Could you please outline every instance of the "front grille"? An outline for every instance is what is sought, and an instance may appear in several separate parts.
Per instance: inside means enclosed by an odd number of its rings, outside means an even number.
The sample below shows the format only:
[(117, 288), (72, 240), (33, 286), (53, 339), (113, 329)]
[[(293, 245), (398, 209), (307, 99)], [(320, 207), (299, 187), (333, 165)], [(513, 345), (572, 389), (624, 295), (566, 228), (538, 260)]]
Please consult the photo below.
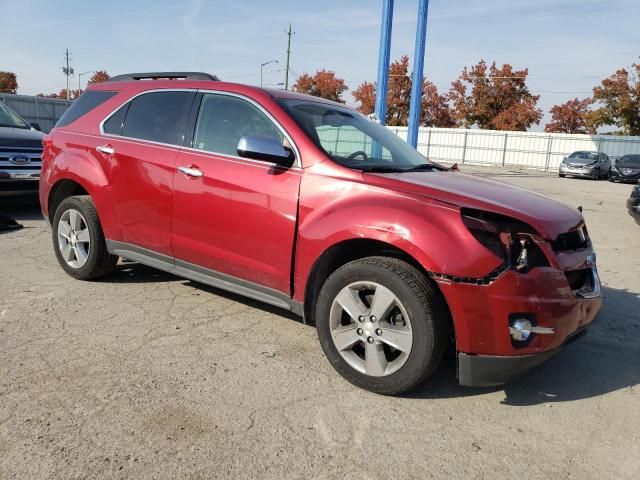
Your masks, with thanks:
[(581, 270), (566, 271), (565, 275), (570, 286), (572, 291), (579, 290), (585, 287), (589, 288), (589, 289), (593, 288), (593, 276), (591, 268), (579, 269)]
[(550, 243), (554, 252), (558, 252), (582, 249), (588, 247), (589, 237), (585, 226), (582, 226), (577, 230), (561, 234), (553, 241)]
[[(0, 170), (23, 171), (40, 171), (42, 164), (41, 158), (42, 152), (42, 148), (30, 147), (32, 148), (8, 147), (0, 146)], [(30, 161), (24, 164), (15, 164), (8, 159), (16, 155), (29, 157)]]

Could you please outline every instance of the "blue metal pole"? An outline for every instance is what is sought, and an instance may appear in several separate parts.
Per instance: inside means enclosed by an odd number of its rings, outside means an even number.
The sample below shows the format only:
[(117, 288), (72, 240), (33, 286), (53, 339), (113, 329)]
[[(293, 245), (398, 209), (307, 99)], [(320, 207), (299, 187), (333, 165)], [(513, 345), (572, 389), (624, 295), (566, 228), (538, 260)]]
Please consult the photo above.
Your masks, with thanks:
[(390, 56), (390, 49), (394, 0), (383, 0), (383, 4), (380, 43), (379, 49), (378, 68), (376, 91), (375, 110), (375, 114), (382, 125), (386, 125), (386, 106)]
[(423, 72), (426, 41), (427, 22), (429, 0), (419, 0), (419, 6), (414, 55), (411, 92), (407, 142), (416, 149), (420, 122), (420, 117), (422, 94)]

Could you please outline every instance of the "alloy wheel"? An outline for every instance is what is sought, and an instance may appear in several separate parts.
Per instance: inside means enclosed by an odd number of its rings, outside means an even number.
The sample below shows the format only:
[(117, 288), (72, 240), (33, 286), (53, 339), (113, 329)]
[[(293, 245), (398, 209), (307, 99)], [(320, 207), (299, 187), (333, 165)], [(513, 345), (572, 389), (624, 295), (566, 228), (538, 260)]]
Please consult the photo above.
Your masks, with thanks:
[(343, 288), (334, 299), (330, 312), (330, 331), (334, 345), (344, 360), (354, 369), (369, 376), (381, 377), (389, 375), (399, 370), (407, 360), (412, 349), (413, 335), (410, 319), (404, 307), (396, 295), (383, 285), (373, 282), (362, 281), (353, 283)]
[(91, 245), (90, 233), (87, 222), (83, 215), (78, 210), (72, 209), (67, 209), (61, 216), (57, 226), (57, 230), (58, 246), (62, 257), (69, 266), (76, 269), (83, 267), (87, 261), (89, 256)]

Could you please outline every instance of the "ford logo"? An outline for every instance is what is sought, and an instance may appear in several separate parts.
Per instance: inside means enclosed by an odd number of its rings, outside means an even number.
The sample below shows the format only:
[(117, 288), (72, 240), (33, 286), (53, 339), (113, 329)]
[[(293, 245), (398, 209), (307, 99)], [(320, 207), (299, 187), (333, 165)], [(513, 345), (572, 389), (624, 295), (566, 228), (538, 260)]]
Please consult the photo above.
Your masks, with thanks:
[(9, 157), (9, 162), (10, 162), (16, 165), (25, 165), (30, 163), (31, 162), (31, 158), (30, 157), (26, 155), (19, 154), (17, 155), (13, 155)]

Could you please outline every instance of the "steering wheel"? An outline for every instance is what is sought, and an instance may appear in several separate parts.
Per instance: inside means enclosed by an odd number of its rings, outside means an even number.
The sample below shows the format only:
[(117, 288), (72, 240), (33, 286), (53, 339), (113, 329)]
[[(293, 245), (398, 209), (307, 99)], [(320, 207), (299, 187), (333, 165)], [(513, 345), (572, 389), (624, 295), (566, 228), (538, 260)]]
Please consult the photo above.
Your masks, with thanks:
[(347, 159), (349, 160), (353, 160), (357, 157), (359, 156), (363, 157), (364, 162), (365, 161), (368, 161), (368, 157), (365, 151), (356, 151), (349, 155)]

